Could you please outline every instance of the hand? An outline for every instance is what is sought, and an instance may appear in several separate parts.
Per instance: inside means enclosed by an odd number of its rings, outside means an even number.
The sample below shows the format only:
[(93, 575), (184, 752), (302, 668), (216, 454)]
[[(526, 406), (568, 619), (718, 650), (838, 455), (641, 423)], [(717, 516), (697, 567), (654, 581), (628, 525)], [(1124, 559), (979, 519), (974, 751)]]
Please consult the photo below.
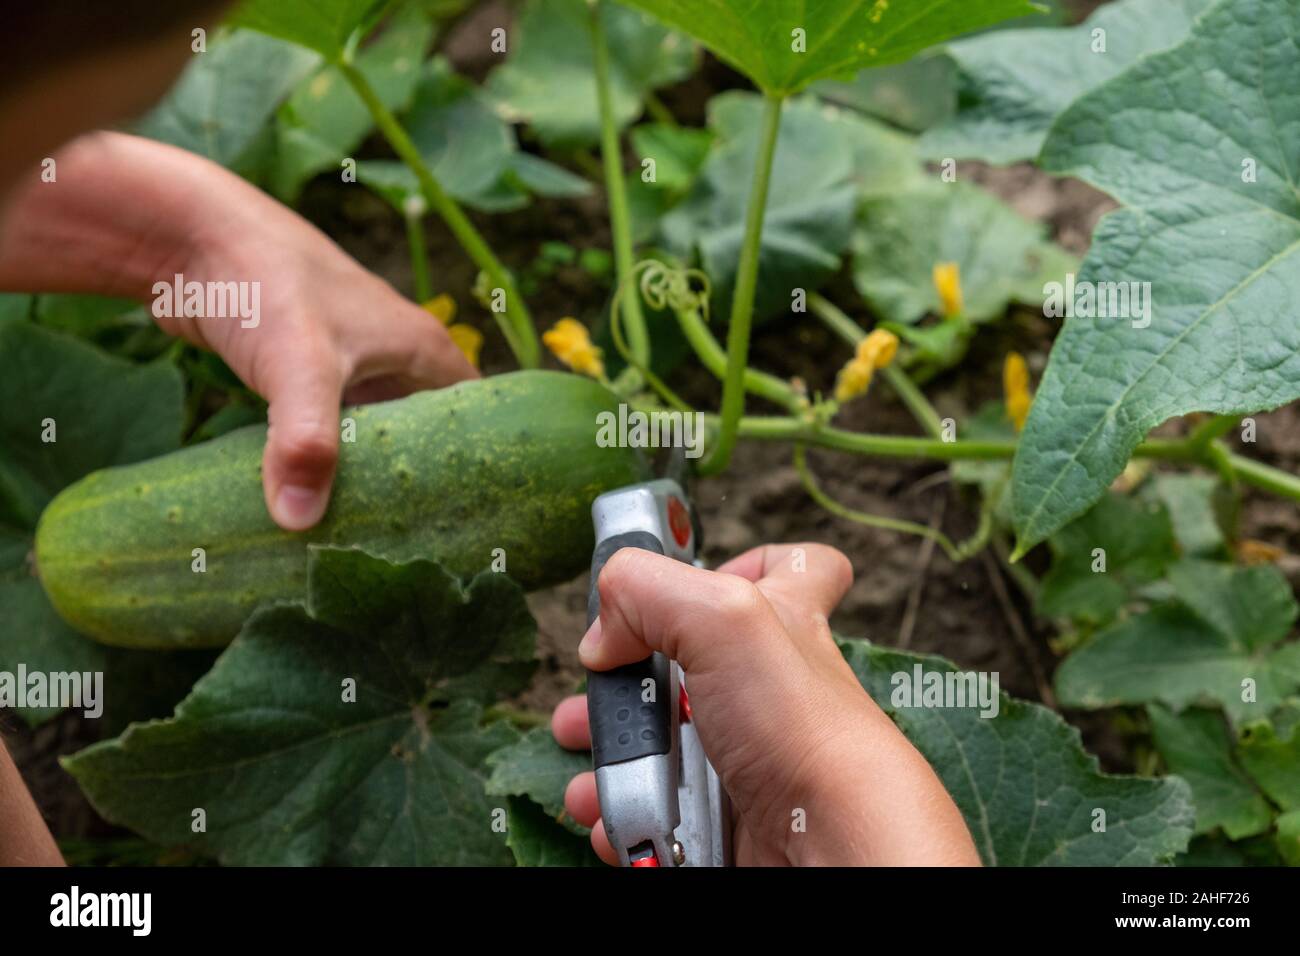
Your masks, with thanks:
[[(736, 865), (980, 865), (979, 857), (961, 814), (928, 763), (864, 691), (833, 641), (827, 618), (852, 583), (852, 568), (842, 553), (820, 544), (755, 548), (711, 573), (644, 550), (624, 549), (611, 558), (600, 575), (601, 615), (583, 638), (578, 652), (586, 668), (604, 670), (643, 659), (656, 650), (678, 661), (687, 676), (694, 720), (703, 746), (732, 799)], [(565, 806), (577, 822), (593, 827), (592, 845), (608, 864), (618, 861), (600, 822), (594, 772), (575, 776), (566, 791)], [(551, 725), (558, 743), (571, 750), (591, 747), (585, 697), (571, 697), (556, 707)]]
[(315, 227), (247, 182), (205, 159), (169, 146), (123, 134), (101, 133), (82, 137), (57, 154), (58, 182), (43, 183), (35, 167), (0, 219), (0, 290), (90, 292), (156, 302), (155, 286), (182, 275), (185, 282), (255, 283), (260, 299), (257, 325), (237, 317), (157, 317), (164, 330), (218, 353), (245, 383), (268, 400), (270, 425), (263, 465), (264, 494), (273, 519), (287, 530), (303, 530), (316, 524), (325, 512), (338, 454), (340, 403), (383, 400), (477, 376), (441, 323), (356, 263)]

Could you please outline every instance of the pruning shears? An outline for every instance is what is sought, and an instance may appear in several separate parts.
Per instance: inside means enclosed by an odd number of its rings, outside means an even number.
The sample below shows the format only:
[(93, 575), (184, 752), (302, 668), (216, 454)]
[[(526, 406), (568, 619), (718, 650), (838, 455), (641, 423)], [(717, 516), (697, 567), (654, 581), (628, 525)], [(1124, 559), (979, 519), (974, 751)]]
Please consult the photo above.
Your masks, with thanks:
[[(693, 722), (684, 677), (677, 663), (657, 653), (646, 660), (604, 672), (587, 672), (587, 700), (597, 787), (604, 826), (623, 867), (724, 866), (731, 864), (731, 820), (729, 799), (703, 750)], [(640, 548), (696, 565), (698, 526), (681, 482), (665, 477), (610, 491), (595, 499), (592, 508), (596, 543), (592, 560), (588, 610), (588, 627), (600, 614), (600, 598), (597, 583), (602, 568), (612, 555), (624, 548)]]

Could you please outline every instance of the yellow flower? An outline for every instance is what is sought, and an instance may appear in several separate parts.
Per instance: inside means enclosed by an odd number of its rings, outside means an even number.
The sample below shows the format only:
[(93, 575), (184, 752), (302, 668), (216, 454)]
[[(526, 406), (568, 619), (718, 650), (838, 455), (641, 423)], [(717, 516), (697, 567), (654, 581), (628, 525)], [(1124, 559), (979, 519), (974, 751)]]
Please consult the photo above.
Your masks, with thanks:
[(454, 320), (457, 312), (457, 305), (454, 299), (446, 293), (442, 293), (422, 304), (422, 308), (439, 319), (445, 325), (450, 326)]
[(935, 264), (932, 273), (932, 279), (940, 300), (944, 317), (950, 319), (958, 317), (962, 314), (964, 307), (959, 264), (953, 262)]
[(560, 361), (576, 372), (602, 380), (605, 374), (601, 350), (592, 344), (587, 328), (575, 319), (566, 317), (560, 320), (542, 336), (544, 344)]
[(869, 388), (875, 370), (884, 368), (890, 364), (897, 353), (898, 339), (892, 332), (877, 328), (864, 338), (859, 344), (854, 357), (841, 370), (837, 378), (835, 400), (841, 404), (866, 393)]
[(1024, 357), (1016, 352), (1009, 352), (1005, 359), (1003, 373), (1003, 381), (1006, 413), (1015, 426), (1017, 432), (1023, 430), (1032, 402), (1032, 395), (1029, 388), (1029, 374)]
[(470, 364), (477, 370), (480, 366), (479, 361), (484, 338), (481, 332), (472, 326), (464, 324), (453, 324), (448, 327), (447, 331), (452, 341), (462, 352)]
[(899, 341), (896, 335), (886, 329), (875, 329), (860, 342), (856, 351), (857, 358), (870, 364), (874, 369), (882, 369), (891, 363), (897, 352)]
[(866, 393), (870, 385), (874, 371), (874, 367), (871, 363), (855, 357), (844, 366), (838, 374), (835, 391), (835, 400), (842, 404), (856, 397)]
[(1240, 563), (1249, 566), (1275, 563), (1285, 556), (1285, 550), (1263, 541), (1252, 539), (1243, 539), (1236, 545), (1236, 557)]

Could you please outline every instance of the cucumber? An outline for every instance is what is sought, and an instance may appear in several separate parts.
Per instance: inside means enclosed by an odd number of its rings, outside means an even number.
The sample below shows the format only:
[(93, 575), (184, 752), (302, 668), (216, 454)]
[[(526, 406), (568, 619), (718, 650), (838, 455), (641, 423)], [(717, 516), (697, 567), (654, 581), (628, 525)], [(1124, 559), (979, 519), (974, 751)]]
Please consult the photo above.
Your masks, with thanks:
[[(489, 568), (503, 552), (506, 572), (528, 590), (568, 580), (588, 565), (593, 544), (590, 504), (602, 492), (647, 478), (647, 462), (638, 450), (596, 446), (597, 413), (617, 408), (618, 397), (594, 380), (553, 372), (527, 370), (347, 411), (355, 423), (355, 443), (343, 442), (330, 507), (319, 526), (301, 534), (280, 530), (267, 515), (260, 480), (266, 426), (252, 426), (151, 461), (96, 472), (64, 490), (49, 504), (38, 524), (35, 551), (39, 578), (56, 611), (75, 629), (107, 645), (141, 648), (215, 647), (229, 643), (253, 609), (267, 601), (304, 598), (309, 545), (357, 546), (395, 560), (434, 558), (455, 575), (468, 576)], [(198, 549), (203, 548), (204, 572), (195, 571)]]

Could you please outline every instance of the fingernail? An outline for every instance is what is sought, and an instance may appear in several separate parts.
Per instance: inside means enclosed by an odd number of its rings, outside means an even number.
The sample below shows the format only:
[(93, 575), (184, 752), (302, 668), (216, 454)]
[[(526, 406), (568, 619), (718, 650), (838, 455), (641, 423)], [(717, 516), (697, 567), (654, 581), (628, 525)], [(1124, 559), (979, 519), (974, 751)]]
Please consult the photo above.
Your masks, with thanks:
[(286, 485), (280, 489), (275, 500), (274, 519), (284, 528), (295, 531), (305, 530), (314, 526), (323, 516), (328, 503), (328, 496), (323, 490), (293, 485)]
[(579, 657), (585, 662), (594, 656), (602, 637), (601, 620), (598, 618), (589, 628), (580, 643), (578, 649)]

